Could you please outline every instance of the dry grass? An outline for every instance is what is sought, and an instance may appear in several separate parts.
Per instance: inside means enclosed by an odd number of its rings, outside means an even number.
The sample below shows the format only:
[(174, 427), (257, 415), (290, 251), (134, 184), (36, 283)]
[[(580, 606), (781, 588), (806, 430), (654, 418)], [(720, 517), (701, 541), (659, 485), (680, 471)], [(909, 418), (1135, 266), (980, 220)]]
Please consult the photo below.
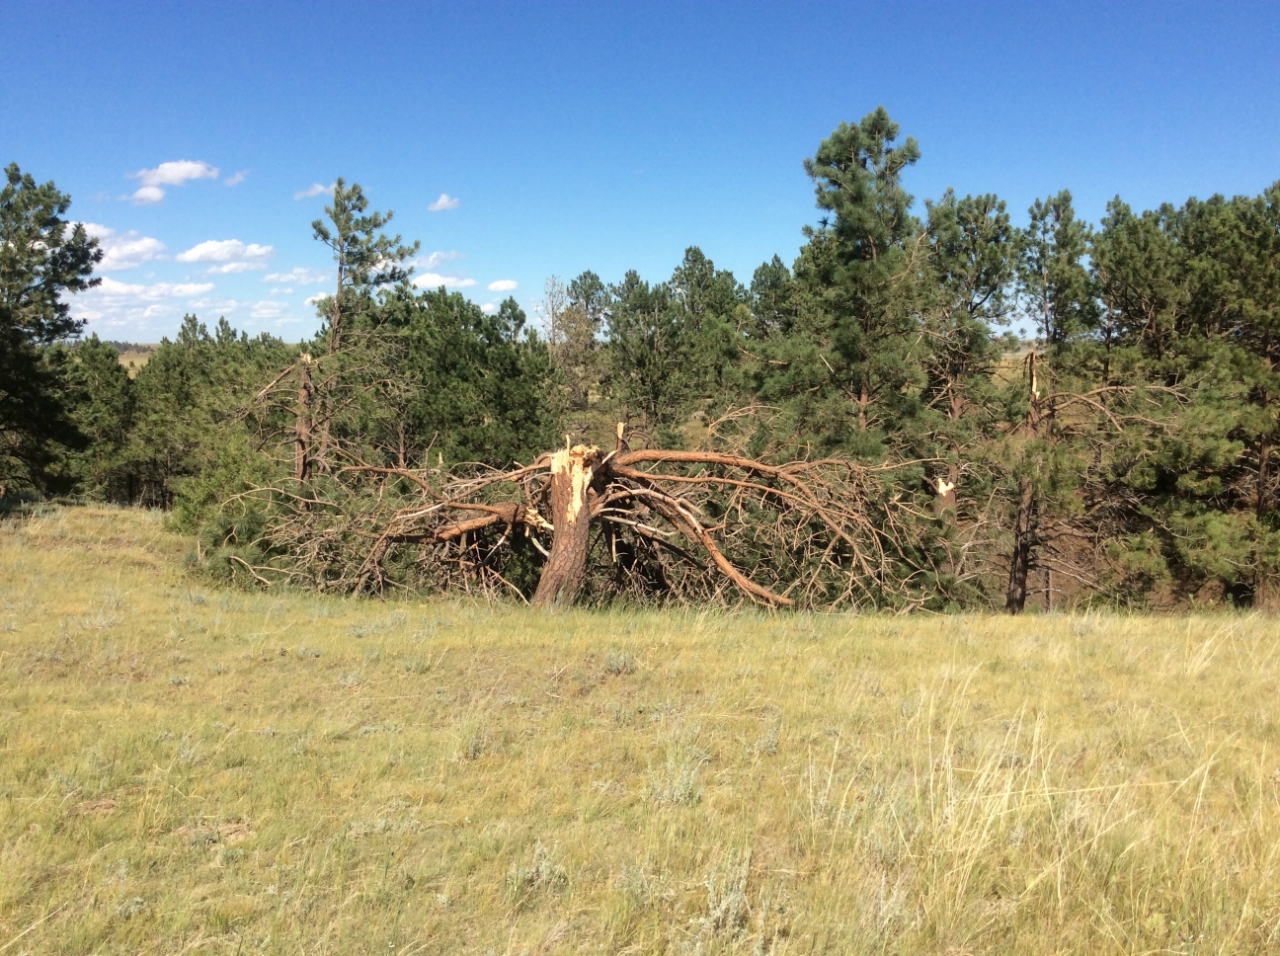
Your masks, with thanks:
[(0, 953), (583, 953), (1231, 953), (1280, 951), (1280, 807), (1277, 803), (1277, 621), (1262, 616), (964, 618), (564, 613), (453, 603), (418, 604), (218, 593), (182, 573), (184, 545), (146, 513), (76, 508), (6, 523), (0, 533)]
[(137, 373), (146, 365), (154, 353), (155, 347), (151, 346), (145, 350), (127, 350), (119, 354), (119, 363), (127, 369), (130, 378), (136, 377)]

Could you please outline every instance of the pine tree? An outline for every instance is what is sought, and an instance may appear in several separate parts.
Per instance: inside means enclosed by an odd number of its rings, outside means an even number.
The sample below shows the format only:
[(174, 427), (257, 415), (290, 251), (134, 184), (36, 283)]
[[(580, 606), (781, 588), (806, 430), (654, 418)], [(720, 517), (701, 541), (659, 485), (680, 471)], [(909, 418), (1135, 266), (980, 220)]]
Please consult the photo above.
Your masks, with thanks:
[(402, 416), (395, 420), (395, 442), (384, 443), (384, 460), (403, 467), (478, 461), (498, 468), (529, 459), (557, 442), (560, 424), (550, 401), (556, 380), (548, 348), (526, 325), (526, 316), (514, 299), (504, 300), (493, 314), (487, 314), (460, 294), (440, 289), (414, 294), (403, 286), (388, 296), (383, 308), (385, 324), (403, 340), (403, 360), (399, 370), (405, 394)]
[[(335, 183), (332, 204), (325, 207), (328, 222), (320, 218), (312, 222), (313, 236), (332, 251), (336, 269), (335, 294), (317, 305), (325, 320), (315, 353), (303, 353), (296, 364), (297, 379), (295, 478), (306, 481), (314, 464), (326, 469), (332, 443), (355, 438), (351, 434), (335, 434), (335, 418), (353, 418), (346, 413), (380, 385), (392, 383), (395, 363), (395, 340), (383, 335), (377, 299), (378, 291), (408, 282), (413, 270), (405, 263), (420, 250), (420, 242), (405, 246), (400, 235), (390, 236), (384, 232), (395, 213), (368, 212), (369, 202), (359, 184), (348, 186), (340, 176)], [(336, 423), (337, 432), (342, 432), (342, 422)]]
[[(996, 376), (1007, 341), (997, 336), (997, 327), (1007, 325), (1014, 308), (1011, 287), (1020, 239), (1001, 200), (992, 195), (957, 197), (949, 190), (940, 201), (928, 204), (928, 275), (920, 324), (921, 340), (912, 353), (922, 375), (919, 416), (905, 421), (895, 439), (894, 455), (901, 459), (926, 461), (926, 484), (942, 529), (935, 545), (940, 555), (929, 563), (937, 578), (931, 585), (959, 600), (955, 589), (980, 573), (970, 558), (970, 543), (960, 530), (981, 527), (983, 505), (989, 498), (999, 470), (991, 451), (1004, 439), (1000, 431), (1001, 400)], [(924, 524), (917, 532), (924, 541), (931, 535)]]
[[(1011, 613), (1020, 613), (1026, 605), (1031, 570), (1041, 566), (1040, 555), (1046, 536), (1043, 527), (1078, 502), (1077, 490), (1085, 465), (1073, 456), (1080, 448), (1071, 441), (1077, 431), (1058, 419), (1064, 403), (1093, 388), (1089, 363), (1098, 316), (1094, 285), (1085, 264), (1090, 230), (1075, 218), (1071, 194), (1065, 190), (1045, 200), (1037, 200), (1029, 209), (1030, 222), (1022, 242), (1017, 266), (1021, 312), (1037, 328), (1037, 345), (1024, 360), (1022, 377), (1010, 386), (1010, 433), (1018, 438), (1005, 446), (1006, 473), (1012, 484), (1012, 520), (1005, 607)], [(1052, 602), (1051, 570), (1046, 570), (1044, 590), (1046, 605)]]
[(1184, 595), (1221, 593), (1238, 602), (1268, 607), (1277, 601), (1280, 560), (1274, 452), (1280, 404), (1277, 400), (1277, 301), (1280, 296), (1280, 192), (1275, 185), (1260, 196), (1196, 200), (1136, 216), (1119, 200), (1112, 203), (1092, 255), (1106, 307), (1108, 338), (1117, 344), (1108, 351), (1107, 368), (1112, 381), (1147, 379), (1180, 390), (1185, 402), (1176, 409), (1175, 426), (1144, 449), (1144, 457), (1110, 493), (1114, 500), (1128, 502), (1129, 532), (1112, 546), (1119, 560), (1146, 589), (1165, 582)]
[(885, 435), (918, 411), (919, 370), (910, 353), (919, 335), (922, 283), (928, 253), (926, 233), (911, 212), (912, 198), (901, 185), (902, 173), (921, 156), (914, 138), (895, 146), (900, 130), (882, 107), (855, 125), (841, 124), (804, 165), (815, 185), (818, 207), (828, 213), (819, 229), (806, 231), (810, 238), (795, 265), (794, 320), (759, 353), (757, 392), (765, 403), (786, 408), (788, 425), (800, 444), (819, 450), (838, 449), (855, 457), (880, 458), (885, 455)]
[(60, 457), (59, 447), (82, 447), (86, 439), (78, 432), (66, 409), (66, 384), (42, 357), (41, 348), (78, 334), (84, 323), (72, 317), (64, 294), (83, 291), (101, 282), (91, 277), (94, 265), (103, 257), (95, 239), (88, 236), (82, 224), (68, 222), (64, 217), (71, 200), (51, 182), (40, 185), (14, 163), (4, 169), (4, 183), (0, 190), (0, 497), (15, 491), (39, 490), (48, 486), (50, 466)]
[(739, 399), (739, 383), (736, 372), (741, 359), (740, 349), (746, 333), (753, 324), (747, 301), (749, 295), (729, 270), (717, 269), (713, 261), (696, 246), (686, 248), (682, 262), (675, 269), (669, 284), (679, 311), (691, 366), (688, 370), (702, 411), (716, 414)]
[(95, 333), (71, 350), (57, 348), (46, 353), (46, 362), (57, 355), (64, 368), (62, 375), (67, 385), (67, 405), (70, 416), (88, 443), (82, 451), (68, 453), (62, 468), (66, 480), (79, 494), (103, 500), (127, 502), (132, 499), (125, 456), (134, 410), (133, 382), (120, 362), (120, 354), (114, 347), (102, 342)]
[(573, 431), (581, 431), (585, 424), (584, 416), (591, 404), (592, 394), (599, 390), (603, 371), (601, 344), (599, 339), (609, 307), (609, 292), (595, 272), (585, 271), (573, 280), (565, 290), (553, 276), (547, 287), (564, 299), (560, 307), (548, 306), (557, 309), (554, 325), (555, 340), (551, 345), (552, 356), (564, 379), (566, 413), (577, 418)]
[(635, 416), (637, 426), (649, 430), (662, 447), (682, 447), (684, 440), (678, 429), (691, 409), (696, 395), (697, 380), (691, 368), (689, 330), (682, 320), (681, 311), (666, 283), (652, 285), (642, 280), (635, 271), (629, 271), (621, 282), (611, 288), (612, 303), (607, 317), (607, 365), (605, 385), (611, 395), (619, 404), (619, 414), (625, 420)]
[(990, 428), (996, 396), (992, 377), (1001, 357), (1001, 343), (996, 337), (996, 327), (1007, 325), (1015, 307), (1010, 293), (1021, 234), (1012, 225), (1004, 203), (992, 195), (958, 198), (949, 192), (938, 203), (929, 205), (930, 299), (921, 323), (927, 346), (921, 353), (925, 374), (923, 393), (930, 433), (935, 436), (948, 459), (946, 479), (951, 508), (960, 479), (959, 468), (976, 438)]
[(254, 401), (264, 378), (284, 362), (292, 350), (282, 342), (265, 334), (252, 339), (234, 330), (224, 318), (216, 324), (213, 335), (194, 315), (186, 316), (175, 340), (165, 339), (135, 377), (132, 389), (131, 425), (122, 465), (130, 499), (151, 507), (175, 508), (180, 526), (195, 529), (229, 497), (256, 483), (269, 483), (278, 472), (276, 436), (288, 426), (283, 411)]
[(749, 301), (754, 324), (746, 330), (746, 337), (755, 342), (762, 341), (773, 335), (787, 335), (795, 323), (797, 290), (791, 271), (776, 254), (769, 262), (764, 263), (754, 271), (749, 292)]

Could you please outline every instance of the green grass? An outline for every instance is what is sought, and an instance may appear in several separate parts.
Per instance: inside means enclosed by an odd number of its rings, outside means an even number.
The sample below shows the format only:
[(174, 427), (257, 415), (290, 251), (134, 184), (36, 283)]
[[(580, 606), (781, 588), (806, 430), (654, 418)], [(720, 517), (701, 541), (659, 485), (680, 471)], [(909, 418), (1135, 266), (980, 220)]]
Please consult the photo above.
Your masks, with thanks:
[(215, 591), (182, 570), (187, 543), (165, 532), (160, 517), (130, 510), (62, 509), (6, 522), (0, 530), (0, 954), (39, 953), (700, 953), (1255, 953), (1280, 951), (1280, 839), (1277, 620), (1261, 616), (1067, 616), (908, 618), (701, 613), (557, 613), (461, 602), (395, 603)]

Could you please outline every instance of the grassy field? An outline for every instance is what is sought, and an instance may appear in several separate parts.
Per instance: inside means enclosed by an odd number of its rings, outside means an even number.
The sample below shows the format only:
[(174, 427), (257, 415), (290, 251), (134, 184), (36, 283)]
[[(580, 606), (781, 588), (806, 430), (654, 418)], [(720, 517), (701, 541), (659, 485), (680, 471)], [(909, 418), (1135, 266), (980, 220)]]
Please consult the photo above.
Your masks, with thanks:
[(167, 533), (156, 514), (88, 509), (49, 510), (0, 527), (0, 953), (550, 954), (555, 953), (1256, 953), (1280, 951), (1280, 667), (1277, 620), (1263, 616), (912, 618), (701, 613), (535, 613), (524, 608), (465, 603), (381, 602), (214, 591), (183, 571), (186, 542)]
[(137, 372), (146, 365), (150, 358), (154, 353), (155, 345), (142, 350), (131, 349), (121, 352), (119, 358), (120, 364), (127, 369), (131, 378), (136, 376)]

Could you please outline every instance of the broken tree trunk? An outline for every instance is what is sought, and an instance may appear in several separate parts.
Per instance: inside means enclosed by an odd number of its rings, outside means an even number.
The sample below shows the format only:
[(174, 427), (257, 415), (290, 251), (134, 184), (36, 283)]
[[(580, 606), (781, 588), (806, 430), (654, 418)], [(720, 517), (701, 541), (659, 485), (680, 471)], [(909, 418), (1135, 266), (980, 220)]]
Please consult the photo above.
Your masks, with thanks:
[[(1014, 539), (1009, 561), (1009, 574), (1006, 595), (1005, 610), (1011, 614), (1019, 614), (1024, 610), (1028, 589), (1028, 582), (1037, 524), (1035, 489), (1030, 477), (1019, 478), (1019, 498), (1014, 527)], [(1044, 419), (1041, 411), (1037, 355), (1032, 349), (1025, 360), (1029, 402), (1028, 417), (1022, 428), (1029, 438), (1038, 438), (1040, 427)]]
[(1005, 610), (1012, 614), (1019, 614), (1024, 608), (1027, 595), (1028, 579), (1035, 536), (1035, 497), (1031, 479), (1023, 477), (1019, 483), (1020, 496), (1014, 531), (1014, 541), (1011, 556)]
[(585, 581), (588, 559), (591, 512), (588, 501), (594, 470), (601, 462), (601, 451), (595, 446), (577, 445), (554, 453), (549, 462), (551, 522), (553, 529), (553, 543), (533, 600), (536, 606), (572, 605)]
[(311, 356), (302, 352), (297, 365), (298, 373), (298, 387), (295, 426), (295, 458), (294, 479), (299, 482), (306, 482), (310, 474), (310, 452), (312, 425), (312, 409), (314, 392), (311, 373)]
[(959, 478), (958, 469), (952, 467), (946, 477), (939, 477), (935, 479), (934, 484), (936, 495), (934, 502), (935, 515), (954, 523), (957, 504), (956, 490)]

